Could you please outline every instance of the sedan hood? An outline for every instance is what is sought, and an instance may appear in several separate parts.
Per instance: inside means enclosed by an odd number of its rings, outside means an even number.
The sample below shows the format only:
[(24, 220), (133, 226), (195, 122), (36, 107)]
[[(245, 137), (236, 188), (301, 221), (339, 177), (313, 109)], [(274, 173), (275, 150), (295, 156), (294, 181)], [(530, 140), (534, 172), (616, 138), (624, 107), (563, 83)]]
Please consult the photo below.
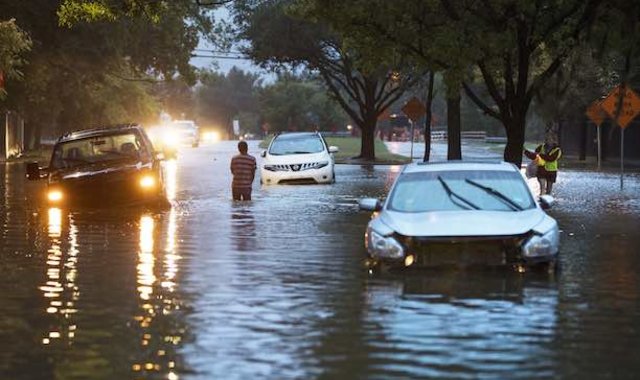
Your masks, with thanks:
[(325, 152), (318, 152), (320, 153), (302, 154), (273, 155), (268, 154), (263, 161), (263, 164), (283, 165), (300, 164), (316, 162), (325, 161), (329, 161), (329, 155)]
[(381, 221), (394, 231), (405, 236), (434, 237), (442, 237), (457, 236), (461, 237), (484, 236), (502, 236), (523, 234), (531, 230), (544, 220), (546, 214), (541, 210), (536, 208), (518, 212), (484, 211), (454, 211), (411, 213), (403, 213), (385, 210), (380, 217)]

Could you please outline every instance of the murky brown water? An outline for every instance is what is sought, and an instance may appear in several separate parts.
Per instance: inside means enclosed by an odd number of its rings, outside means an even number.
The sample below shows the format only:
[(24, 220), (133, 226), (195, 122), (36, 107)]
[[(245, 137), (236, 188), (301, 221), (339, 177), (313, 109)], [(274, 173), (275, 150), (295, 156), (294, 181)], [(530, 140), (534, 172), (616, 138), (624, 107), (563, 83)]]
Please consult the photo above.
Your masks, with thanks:
[(399, 168), (339, 166), (335, 186), (255, 187), (253, 202), (242, 204), (230, 202), (228, 163), (236, 144), (226, 143), (185, 151), (176, 165), (168, 164), (175, 180), (173, 209), (162, 212), (117, 209), (75, 211), (48, 209), (36, 200), (43, 184), (24, 182), (22, 165), (0, 165), (0, 379), (98, 378), (241, 379), (254, 378), (581, 378), (592, 377), (635, 378), (640, 371), (640, 176), (628, 175), (625, 192), (618, 191), (617, 173), (562, 171), (557, 188), (558, 204), (551, 212), (561, 225), (563, 273), (553, 278), (543, 274), (430, 272), (405, 276), (394, 275), (368, 276), (362, 265), (364, 227), (369, 216), (358, 211), (355, 201), (362, 196), (383, 196)]

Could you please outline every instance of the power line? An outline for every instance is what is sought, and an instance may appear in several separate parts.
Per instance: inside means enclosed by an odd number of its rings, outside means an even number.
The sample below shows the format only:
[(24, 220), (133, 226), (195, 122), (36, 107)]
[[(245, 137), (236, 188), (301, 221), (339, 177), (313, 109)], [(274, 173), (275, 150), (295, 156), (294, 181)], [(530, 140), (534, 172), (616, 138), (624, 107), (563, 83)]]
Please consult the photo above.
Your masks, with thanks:
[(234, 56), (214, 55), (213, 55), (191, 54), (192, 59), (193, 58), (202, 58), (221, 59), (225, 59), (244, 60), (250, 60), (252, 59), (246, 56)]

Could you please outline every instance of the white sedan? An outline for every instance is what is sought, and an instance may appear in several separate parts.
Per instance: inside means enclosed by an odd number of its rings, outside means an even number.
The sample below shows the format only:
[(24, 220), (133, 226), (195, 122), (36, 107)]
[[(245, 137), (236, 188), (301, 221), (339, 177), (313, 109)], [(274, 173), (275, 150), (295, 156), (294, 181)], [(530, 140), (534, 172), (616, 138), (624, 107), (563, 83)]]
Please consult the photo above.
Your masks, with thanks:
[(397, 178), (385, 202), (370, 198), (360, 200), (360, 209), (375, 212), (365, 232), (365, 245), (371, 262), (403, 267), (416, 266), (512, 266), (522, 270), (532, 266), (554, 269), (559, 249), (559, 231), (557, 222), (542, 209), (553, 205), (552, 196), (542, 196), (537, 203), (532, 192), (517, 167), (508, 163), (477, 163), (461, 162), (417, 163), (407, 165)]

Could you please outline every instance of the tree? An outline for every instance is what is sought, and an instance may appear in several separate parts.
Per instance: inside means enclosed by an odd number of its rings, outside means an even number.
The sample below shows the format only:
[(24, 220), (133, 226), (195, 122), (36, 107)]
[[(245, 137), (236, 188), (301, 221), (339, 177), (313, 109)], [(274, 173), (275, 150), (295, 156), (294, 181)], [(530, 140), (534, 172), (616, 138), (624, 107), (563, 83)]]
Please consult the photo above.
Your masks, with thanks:
[(6, 21), (0, 21), (0, 101), (6, 96), (4, 86), (7, 79), (17, 79), (21, 78), (20, 67), (25, 63), (23, 55), (31, 49), (31, 41), (24, 31), (17, 26), (15, 20), (13, 19)]
[[(258, 92), (262, 82), (258, 74), (246, 72), (234, 67), (226, 75), (206, 70), (200, 72), (200, 82), (196, 89), (196, 113), (201, 121), (217, 126), (232, 137), (232, 120), (240, 115), (257, 115), (258, 99)], [(251, 124), (248, 120), (241, 120), (241, 125)], [(249, 117), (249, 119), (256, 119), (256, 117)]]
[(271, 127), (270, 131), (326, 130), (332, 130), (347, 124), (347, 117), (335, 103), (331, 101), (324, 90), (321, 80), (312, 77), (296, 76), (290, 73), (284, 73), (279, 75), (275, 83), (267, 85), (260, 91), (260, 112), (265, 122)]
[(353, 51), (344, 45), (342, 39), (324, 24), (301, 18), (291, 6), (294, 2), (286, 0), (253, 2), (241, 1), (236, 2), (234, 14), (239, 28), (239, 39), (251, 42), (246, 51), (256, 62), (265, 67), (275, 69), (304, 67), (318, 73), (335, 99), (362, 132), (362, 143), (359, 158), (370, 160), (375, 159), (374, 139), (378, 116), (399, 98), (405, 90), (415, 82), (415, 76), (408, 72), (399, 77), (391, 66), (371, 65), (359, 65)]
[[(509, 0), (505, 1), (491, 0), (480, 1), (422, 0), (395, 2), (354, 0), (342, 1), (304, 0), (308, 4), (312, 4), (316, 14), (324, 15), (323, 20), (335, 20), (332, 24), (359, 47), (366, 46), (394, 46), (429, 68), (448, 71), (451, 100), (455, 101), (455, 83), (461, 83), (467, 96), (481, 108), (483, 112), (501, 122), (508, 138), (504, 154), (505, 161), (521, 164), (527, 112), (537, 91), (556, 71), (583, 39), (603, 0)], [(482, 81), (488, 97), (493, 102), (486, 102), (484, 94), (476, 92), (471, 82), (477, 78)]]
[(25, 80), (21, 83), (12, 83), (6, 106), (21, 113), (26, 122), (26, 133), (34, 145), (38, 144), (41, 134), (57, 135), (63, 131), (117, 122), (148, 121), (160, 108), (152, 90), (159, 81), (172, 79), (179, 74), (182, 79), (191, 82), (195, 81), (195, 72), (189, 64), (191, 52), (198, 44), (198, 32), (207, 26), (207, 22), (199, 23), (202, 16), (199, 8), (189, 0), (167, 2), (155, 11), (153, 19), (136, 15), (123, 15), (112, 20), (77, 21), (61, 28), (59, 14), (61, 3), (44, 0), (34, 0), (29, 2), (11, 1), (0, 4), (0, 12), (20, 20), (21, 26), (30, 35), (34, 47), (27, 56), (28, 62), (23, 69)]

